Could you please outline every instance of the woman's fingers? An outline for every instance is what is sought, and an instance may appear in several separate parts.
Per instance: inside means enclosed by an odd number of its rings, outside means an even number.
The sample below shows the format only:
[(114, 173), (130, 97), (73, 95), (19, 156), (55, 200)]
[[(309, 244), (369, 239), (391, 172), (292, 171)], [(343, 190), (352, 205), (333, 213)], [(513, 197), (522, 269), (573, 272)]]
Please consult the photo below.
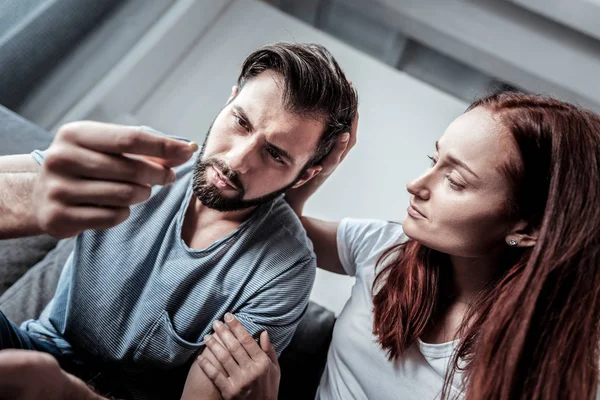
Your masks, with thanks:
[(240, 371), (240, 367), (231, 355), (231, 354), (216, 338), (211, 335), (206, 335), (204, 339), (205, 344), (210, 350), (223, 368), (229, 376), (237, 376)]
[(262, 356), (264, 356), (264, 353), (260, 347), (254, 339), (233, 314), (227, 313), (225, 316), (225, 322), (234, 336), (239, 345), (241, 345), (245, 351), (252, 359), (252, 360), (256, 361)]
[(220, 373), (221, 373), (226, 377), (230, 376), (228, 374), (220, 363), (216, 357), (208, 347), (206, 347), (202, 352), (201, 356), (198, 357), (206, 358), (214, 367), (218, 369)]
[(331, 174), (344, 159), (355, 144), (357, 139), (357, 131), (359, 116), (358, 111), (352, 123), (350, 131), (340, 135), (337, 141), (331, 151), (321, 164), (323, 169), (321, 173), (327, 175)]
[(347, 148), (350, 137), (350, 133), (345, 133), (340, 136), (327, 156), (323, 160), (321, 163), (322, 169), (321, 174), (327, 176), (331, 174), (339, 164), (343, 158)]
[[(247, 337), (240, 341), (225, 324), (219, 321), (215, 321), (213, 324), (213, 328), (232, 356), (240, 367), (245, 367), (250, 364), (251, 360), (242, 342), (248, 340)], [(251, 336), (244, 330), (251, 341), (256, 344)]]
[(213, 383), (221, 393), (227, 392), (229, 385), (228, 377), (224, 371), (215, 366), (209, 359), (202, 355), (197, 358), (197, 363), (204, 373)]
[(359, 116), (358, 109), (352, 123), (347, 143), (341, 156), (339, 162), (343, 161), (349, 152), (354, 146), (356, 144), (357, 138), (357, 131), (359, 119)]
[(261, 348), (267, 355), (273, 364), (277, 366), (279, 369), (279, 366), (277, 354), (275, 349), (273, 345), (270, 341), (269, 338), (268, 333), (267, 331), (263, 331), (260, 336), (260, 342)]

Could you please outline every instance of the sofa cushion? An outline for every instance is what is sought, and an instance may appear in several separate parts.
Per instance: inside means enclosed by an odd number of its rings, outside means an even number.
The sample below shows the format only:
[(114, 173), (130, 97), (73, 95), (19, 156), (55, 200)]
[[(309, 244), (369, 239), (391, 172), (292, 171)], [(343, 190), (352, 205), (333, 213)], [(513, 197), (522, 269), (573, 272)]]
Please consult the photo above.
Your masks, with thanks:
[(1, 106), (0, 107), (0, 156), (16, 154), (28, 153), (36, 149), (44, 149), (48, 147), (52, 139), (50, 134), (29, 121)]
[(25, 275), (3, 293), (0, 297), (0, 309), (14, 324), (19, 324), (25, 320), (37, 318), (54, 295), (59, 278), (66, 261), (73, 249), (75, 239), (66, 239), (59, 242), (54, 249), (49, 252), (44, 259), (26, 272)]

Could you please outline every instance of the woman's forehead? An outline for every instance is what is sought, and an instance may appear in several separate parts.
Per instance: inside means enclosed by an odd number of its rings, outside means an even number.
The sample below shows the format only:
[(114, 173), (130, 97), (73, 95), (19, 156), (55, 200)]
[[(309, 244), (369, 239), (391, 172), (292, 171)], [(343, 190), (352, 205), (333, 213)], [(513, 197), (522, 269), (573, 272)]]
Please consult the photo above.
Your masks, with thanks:
[(449, 155), (465, 163), (480, 176), (496, 175), (501, 167), (518, 157), (513, 139), (494, 117), (491, 112), (482, 107), (478, 107), (460, 116), (451, 123), (438, 142), (440, 153)]

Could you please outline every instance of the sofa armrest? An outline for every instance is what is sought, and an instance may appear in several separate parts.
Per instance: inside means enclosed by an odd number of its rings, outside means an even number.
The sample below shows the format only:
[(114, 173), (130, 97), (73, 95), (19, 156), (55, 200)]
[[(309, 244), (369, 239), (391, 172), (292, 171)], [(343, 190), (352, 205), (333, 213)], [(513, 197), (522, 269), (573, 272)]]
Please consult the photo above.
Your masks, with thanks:
[(281, 355), (279, 359), (281, 370), (281, 379), (278, 399), (314, 399), (325, 366), (330, 343), (336, 318), (333, 312), (311, 301), (303, 317), (296, 330), (291, 342)]

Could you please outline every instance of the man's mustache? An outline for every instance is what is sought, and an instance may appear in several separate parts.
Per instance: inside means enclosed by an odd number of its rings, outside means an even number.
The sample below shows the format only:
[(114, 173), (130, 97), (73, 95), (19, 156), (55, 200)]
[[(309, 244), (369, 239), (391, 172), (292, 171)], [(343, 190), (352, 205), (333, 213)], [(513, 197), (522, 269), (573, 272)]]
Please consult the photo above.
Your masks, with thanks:
[(239, 174), (230, 168), (228, 166), (225, 162), (215, 158), (211, 158), (204, 161), (203, 163), (206, 167), (210, 166), (215, 167), (228, 179), (233, 183), (238, 190), (243, 189), (243, 185), (240, 178), (239, 179)]

